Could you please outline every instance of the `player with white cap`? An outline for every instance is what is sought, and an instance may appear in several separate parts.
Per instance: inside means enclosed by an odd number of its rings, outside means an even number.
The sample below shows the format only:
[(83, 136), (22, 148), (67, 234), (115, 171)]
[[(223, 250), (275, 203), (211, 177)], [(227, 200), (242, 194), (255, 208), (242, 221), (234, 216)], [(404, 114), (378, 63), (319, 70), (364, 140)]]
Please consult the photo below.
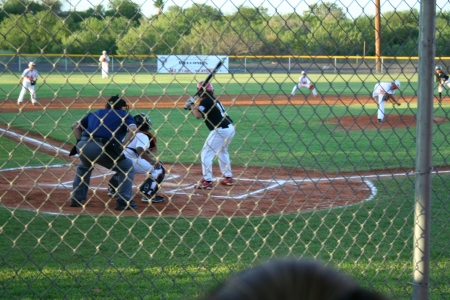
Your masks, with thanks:
[(400, 88), (400, 81), (396, 80), (392, 82), (380, 82), (375, 85), (372, 95), (374, 98), (378, 98), (378, 107), (377, 120), (380, 124), (382, 122), (385, 116), (385, 101), (391, 100), (400, 107), (401, 104), (391, 95), (395, 94), (395, 90)]
[(301, 88), (304, 87), (305, 87), (312, 91), (312, 92), (315, 97), (318, 95), (317, 91), (311, 81), (307, 75), (305, 71), (302, 71), (300, 76), (299, 81), (294, 87), (291, 93), (292, 96), (295, 96), (296, 92), (296, 90)]
[(109, 76), (109, 65), (110, 59), (108, 55), (106, 50), (105, 49), (102, 53), (102, 54), (99, 59), (99, 60), (101, 63), (102, 74), (102, 78), (108, 78)]
[(35, 89), (35, 85), (38, 78), (38, 73), (36, 69), (35, 68), (35, 63), (31, 61), (28, 65), (28, 68), (24, 70), (21, 77), (19, 81), (19, 85), (21, 85), (22, 89), (20, 93), (17, 102), (18, 106), (22, 105), (23, 100), (27, 90), (29, 91), (31, 96), (32, 104), (35, 105), (37, 104)]

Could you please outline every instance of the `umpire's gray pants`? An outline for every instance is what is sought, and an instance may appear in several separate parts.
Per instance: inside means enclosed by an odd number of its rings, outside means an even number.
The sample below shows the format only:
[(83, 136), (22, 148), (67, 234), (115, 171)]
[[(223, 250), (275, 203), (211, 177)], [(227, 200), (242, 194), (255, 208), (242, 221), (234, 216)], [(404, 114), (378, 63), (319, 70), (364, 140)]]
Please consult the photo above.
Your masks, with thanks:
[(80, 159), (80, 162), (77, 167), (77, 172), (74, 180), (73, 187), (72, 198), (79, 201), (83, 201), (87, 199), (88, 190), (91, 176), (94, 164), (98, 164), (104, 167), (117, 172), (119, 186), (117, 196), (118, 201), (122, 200), (129, 201), (132, 199), (132, 182), (134, 179), (134, 173), (133, 162), (129, 159), (124, 159), (118, 162), (114, 162), (104, 151), (103, 144), (95, 141), (82, 141), (84, 140), (78, 142), (77, 146)]

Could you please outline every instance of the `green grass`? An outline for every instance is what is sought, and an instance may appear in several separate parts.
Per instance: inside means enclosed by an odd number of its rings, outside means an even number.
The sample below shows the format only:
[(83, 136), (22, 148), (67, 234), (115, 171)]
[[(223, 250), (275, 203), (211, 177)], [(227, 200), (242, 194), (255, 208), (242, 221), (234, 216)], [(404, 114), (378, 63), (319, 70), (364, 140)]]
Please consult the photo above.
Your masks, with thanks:
[[(376, 105), (354, 106), (335, 105), (331, 106), (279, 106), (233, 107), (228, 110), (236, 124), (237, 132), (230, 148), (233, 164), (241, 166), (265, 166), (272, 167), (283, 166), (308, 170), (325, 170), (329, 172), (346, 171), (344, 172), (378, 170), (389, 168), (414, 168), (416, 147), (415, 142), (416, 131), (415, 127), (389, 130), (358, 130), (347, 132), (337, 125), (323, 122), (334, 117), (349, 115), (371, 115), (376, 113)], [(205, 138), (209, 133), (202, 121), (196, 120), (182, 109), (156, 109), (149, 114), (159, 141), (160, 154), (163, 161), (174, 163), (200, 163), (199, 154)], [(18, 115), (14, 113), (4, 113), (0, 115), (0, 123), (32, 132), (69, 144), (74, 142), (70, 128), (74, 121), (79, 119), (87, 112), (83, 110), (49, 110), (45, 111), (24, 112)], [(447, 134), (450, 130), (450, 122), (434, 124), (433, 149), (436, 154), (433, 158), (433, 165), (447, 165), (446, 159), (450, 154), (450, 148), (446, 146)], [(415, 114), (417, 108), (413, 104), (396, 109), (393, 113), (406, 114)], [(22, 166), (27, 165), (30, 155), (16, 156), (15, 160)], [(440, 109), (436, 109), (435, 115), (446, 117), (446, 104)], [(14, 142), (6, 140), (7, 149), (13, 149), (17, 146)], [(387, 107), (387, 113), (394, 109)]]
[[(276, 256), (314, 257), (340, 268), (358, 280), (362, 285), (390, 295), (392, 299), (411, 299), (415, 183), (413, 176), (375, 180), (378, 196), (371, 201), (339, 209), (255, 217), (135, 217), (83, 215), (53, 215), (36, 212), (0, 208), (0, 272), (1, 298), (92, 299), (193, 299), (234, 272)], [(333, 172), (344, 171), (363, 174), (367, 171), (415, 167), (415, 128), (384, 130), (363, 130), (348, 132), (324, 120), (345, 115), (372, 115), (376, 113), (376, 105), (352, 106), (286, 106), (231, 107), (229, 111), (237, 126), (237, 133), (230, 149), (233, 165), (285, 167)], [(196, 89), (189, 75), (139, 75), (135, 77), (117, 75), (109, 85), (97, 77), (71, 75), (62, 83), (60, 75), (42, 74), (37, 97), (74, 97), (78, 95), (92, 96), (124, 92), (128, 95), (182, 94)], [(200, 163), (198, 155), (208, 132), (202, 122), (179, 109), (157, 109), (150, 113), (158, 139), (162, 161), (176, 163)], [(431, 265), (430, 300), (442, 299), (450, 295), (448, 272), (450, 266), (449, 231), (445, 226), (450, 218), (448, 207), (448, 175), (433, 176), (432, 192)], [(84, 110), (68, 110), (49, 110), (17, 113), (0, 113), (0, 123), (73, 145), (70, 125), (85, 114)], [(230, 94), (249, 93), (289, 93), (298, 77), (237, 74), (216, 76), (216, 90)], [(41, 165), (61, 164), (60, 160), (30, 149), (0, 136), (0, 169)], [(377, 77), (331, 76), (316, 77), (318, 89), (329, 93), (363, 95), (369, 94)], [(446, 167), (449, 154), (447, 134), (450, 130), (448, 123), (433, 125), (433, 165)], [(15, 98), (18, 93), (16, 76), (2, 75), (1, 98)], [(416, 114), (415, 103), (396, 108), (398, 114)], [(414, 95), (413, 81), (418, 79), (412, 75), (411, 84), (402, 86), (402, 94)], [(447, 117), (448, 104), (435, 110), (435, 116)]]
[[(305, 213), (246, 218), (242, 217), (224, 218), (123, 217), (78, 215), (49, 215), (23, 211), (10, 211), (0, 208), (0, 249), (3, 259), (0, 263), (0, 283), (8, 290), (7, 298), (19, 297), (34, 298), (37, 294), (44, 298), (137, 298), (141, 295), (148, 299), (193, 299), (204, 290), (208, 290), (232, 272), (277, 256), (314, 257), (340, 268), (366, 286), (391, 295), (393, 299), (408, 299), (412, 288), (409, 284), (412, 270), (411, 266), (414, 189), (414, 182), (408, 177), (397, 182), (382, 179), (376, 186), (386, 191), (372, 201), (344, 208)], [(442, 272), (450, 267), (450, 251), (445, 244), (450, 238), (450, 232), (439, 227), (450, 217), (449, 211), (445, 209), (445, 183), (450, 177), (442, 176), (434, 180), (432, 243), (441, 250), (432, 252), (431, 278), (433, 282), (430, 292), (448, 294), (450, 290), (447, 282), (442, 282)], [(388, 196), (396, 193), (403, 195), (397, 199)], [(442, 299), (432, 294), (430, 299)]]
[[(139, 74), (135, 75), (123, 74), (115, 75), (111, 78), (106, 80), (98, 76), (91, 77), (92, 74), (68, 74), (51, 72), (53, 73), (40, 73), (40, 78), (36, 87), (37, 98), (74, 97), (78, 96), (85, 97), (118, 94), (130, 96), (139, 96), (144, 95), (151, 96), (192, 94), (196, 89), (196, 83), (204, 79), (204, 74)], [(250, 74), (217, 74), (212, 81), (217, 94), (290, 94), (294, 85), (298, 80), (298, 74)], [(408, 76), (395, 74), (385, 75), (365, 75), (361, 78), (354, 75), (337, 75), (333, 74), (321, 75), (310, 74), (310, 78), (315, 83), (318, 90), (321, 94), (338, 95), (370, 95), (376, 82), (381, 81), (390, 81), (397, 78), (402, 82), (401, 95), (415, 95), (417, 90), (413, 87), (417, 86), (417, 75)], [(3, 74), (0, 90), (0, 99), (16, 99), (21, 91), (17, 81), (21, 74)]]

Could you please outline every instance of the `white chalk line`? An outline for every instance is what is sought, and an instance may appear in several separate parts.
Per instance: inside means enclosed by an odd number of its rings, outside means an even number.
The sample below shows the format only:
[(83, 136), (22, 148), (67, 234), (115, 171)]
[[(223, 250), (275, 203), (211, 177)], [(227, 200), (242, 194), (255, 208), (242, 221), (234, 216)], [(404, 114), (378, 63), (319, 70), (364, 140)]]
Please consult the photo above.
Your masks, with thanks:
[[(377, 193), (377, 189), (370, 179), (377, 179), (385, 177), (402, 177), (415, 175), (414, 171), (410, 172), (390, 174), (384, 174), (342, 177), (344, 176), (329, 178), (309, 178), (285, 180), (280, 180), (272, 179), (266, 180), (246, 178), (239, 178), (239, 181), (251, 181), (268, 182), (270, 185), (264, 188), (235, 196), (219, 196), (211, 195), (210, 197), (226, 199), (244, 199), (257, 194), (265, 192), (272, 189), (278, 188), (286, 183), (290, 183), (298, 185), (306, 182), (341, 181), (356, 180), (364, 182), (369, 188), (370, 192), (370, 196), (363, 201), (368, 201), (374, 198)], [(52, 150), (58, 153), (69, 154), (69, 151), (59, 148), (57, 148), (47, 143), (13, 132), (0, 128), (0, 131), (6, 136), (14, 137), (36, 145), (39, 147)], [(182, 184), (177, 184), (177, 188), (175, 189), (164, 191), (165, 193), (172, 194), (182, 194), (194, 196), (203, 196), (203, 195), (184, 192), (187, 189), (192, 189), (196, 186), (194, 185), (183, 186)], [(65, 165), (58, 165), (43, 167), (35, 167), (15, 168), (0, 170), (2, 172), (15, 170), (62, 167), (69, 166), (69, 164)], [(72, 187), (72, 181), (66, 181), (66, 182), (54, 184), (43, 184), (40, 186), (59, 187), (64, 187), (62, 188)], [(169, 174), (165, 179), (162, 185), (164, 186), (164, 182), (177, 179), (181, 176), (177, 174)], [(105, 177), (111, 173), (92, 176), (91, 178)], [(97, 189), (103, 190), (107, 190), (107, 187), (97, 187)], [(450, 173), (450, 171), (439, 171), (439, 173)], [(170, 185), (176, 184), (177, 183), (170, 183)]]

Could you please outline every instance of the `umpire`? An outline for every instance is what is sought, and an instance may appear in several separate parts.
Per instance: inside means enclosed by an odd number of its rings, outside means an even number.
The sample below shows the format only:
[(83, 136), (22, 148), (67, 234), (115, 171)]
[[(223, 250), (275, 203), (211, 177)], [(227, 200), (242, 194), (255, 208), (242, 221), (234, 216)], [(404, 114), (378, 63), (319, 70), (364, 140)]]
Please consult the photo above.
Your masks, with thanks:
[(82, 206), (87, 197), (91, 174), (95, 163), (117, 172), (119, 185), (117, 196), (116, 210), (127, 210), (131, 208), (136, 209), (136, 204), (132, 199), (132, 182), (134, 178), (134, 173), (133, 162), (125, 157), (123, 153), (123, 145), (126, 145), (133, 137), (137, 129), (134, 118), (128, 112), (128, 107), (127, 103), (117, 95), (110, 98), (105, 108), (88, 114), (79, 121), (73, 124), (72, 128), (74, 135), (78, 141), (76, 146), (80, 159), (73, 185), (73, 191), (70, 206), (75, 207)]

